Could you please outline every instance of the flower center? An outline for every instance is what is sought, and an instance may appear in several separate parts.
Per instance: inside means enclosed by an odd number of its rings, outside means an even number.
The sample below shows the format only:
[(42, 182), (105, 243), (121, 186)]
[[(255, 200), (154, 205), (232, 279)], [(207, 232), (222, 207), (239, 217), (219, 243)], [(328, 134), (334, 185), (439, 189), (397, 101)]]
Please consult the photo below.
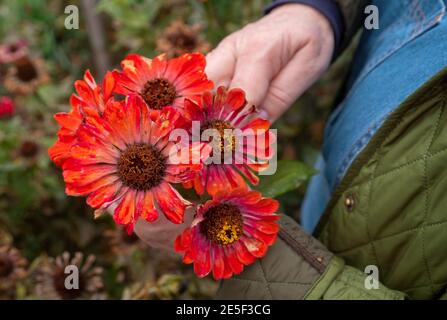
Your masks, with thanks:
[[(220, 147), (221, 159), (223, 161), (225, 157), (225, 152), (234, 152), (236, 143), (236, 137), (233, 133), (234, 128), (228, 121), (220, 120), (212, 120), (205, 123), (202, 127), (202, 132), (208, 129), (214, 129), (218, 131), (220, 138), (219, 145), (212, 147)], [(228, 131), (229, 128), (232, 131)], [(216, 142), (213, 140), (214, 144)], [(224, 130), (227, 129), (227, 132)]]
[(26, 158), (32, 158), (37, 154), (39, 150), (39, 146), (35, 143), (31, 141), (24, 141), (20, 147), (19, 151), (20, 155)]
[(134, 189), (144, 191), (148, 190), (160, 184), (165, 174), (166, 166), (166, 159), (156, 148), (151, 145), (143, 143), (138, 143), (129, 146), (121, 155), (117, 165), (118, 174), (122, 181), (125, 185)]
[(196, 38), (193, 34), (189, 34), (185, 32), (180, 31), (176, 33), (169, 35), (167, 38), (172, 44), (178, 48), (183, 49), (186, 51), (193, 51), (196, 47), (197, 43)]
[(0, 254), (0, 278), (5, 277), (6, 277), (11, 274), (14, 268), (13, 264), (11, 260), (6, 254), (2, 254), (1, 256)]
[(17, 78), (24, 82), (29, 82), (37, 78), (38, 74), (37, 70), (32, 61), (28, 58), (24, 57), (16, 61), (15, 63), (17, 70)]
[(206, 238), (219, 245), (229, 245), (240, 239), (243, 232), (243, 220), (242, 215), (238, 207), (232, 204), (223, 203), (212, 207), (204, 214), (204, 219), (200, 225), (200, 230), (202, 234), (206, 236)]
[(150, 108), (153, 109), (159, 110), (168, 105), (172, 105), (177, 95), (174, 85), (165, 79), (161, 78), (157, 78), (149, 81), (144, 85), (141, 95)]
[(14, 52), (18, 51), (19, 47), (15, 44), (10, 45), (8, 48), (7, 47), (9, 53), (16, 53)]

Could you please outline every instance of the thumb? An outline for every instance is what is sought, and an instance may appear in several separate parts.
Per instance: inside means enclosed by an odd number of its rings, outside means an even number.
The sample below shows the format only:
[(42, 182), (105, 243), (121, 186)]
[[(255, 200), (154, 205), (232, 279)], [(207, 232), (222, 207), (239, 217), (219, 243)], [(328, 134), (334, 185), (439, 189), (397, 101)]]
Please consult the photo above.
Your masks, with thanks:
[(216, 87), (223, 85), (224, 86), (228, 86), (233, 76), (236, 60), (233, 43), (230, 39), (224, 39), (214, 50), (208, 53), (206, 57), (207, 63), (205, 71), (209, 79), (213, 81)]

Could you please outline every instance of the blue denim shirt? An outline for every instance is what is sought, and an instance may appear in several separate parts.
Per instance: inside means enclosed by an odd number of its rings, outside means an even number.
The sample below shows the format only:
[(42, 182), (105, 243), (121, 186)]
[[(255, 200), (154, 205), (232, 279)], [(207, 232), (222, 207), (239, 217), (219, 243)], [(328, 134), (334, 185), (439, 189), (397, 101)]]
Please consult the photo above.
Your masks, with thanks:
[(311, 180), (301, 211), (301, 224), (307, 232), (312, 233), (326, 207), (331, 195), (356, 157), (366, 145), (383, 122), (393, 110), (419, 87), (447, 65), (447, 20), (445, 16), (447, 0), (377, 0), (371, 2), (379, 8), (379, 30), (364, 30), (354, 61), (353, 68), (348, 84), (348, 92), (345, 98), (329, 117), (325, 130), (325, 136), (322, 152), (316, 166), (320, 173)]

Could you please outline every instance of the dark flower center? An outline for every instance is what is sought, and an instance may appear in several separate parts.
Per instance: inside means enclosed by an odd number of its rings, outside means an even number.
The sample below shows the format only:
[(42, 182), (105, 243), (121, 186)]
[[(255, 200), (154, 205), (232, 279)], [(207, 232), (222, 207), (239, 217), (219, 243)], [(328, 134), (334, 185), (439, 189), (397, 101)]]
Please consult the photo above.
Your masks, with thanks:
[(26, 57), (16, 60), (15, 64), (17, 69), (17, 78), (24, 82), (29, 82), (37, 78), (38, 74), (36, 67), (30, 59)]
[(128, 146), (126, 150), (121, 153), (121, 157), (118, 161), (117, 168), (118, 174), (122, 182), (127, 186), (140, 191), (145, 191), (159, 185), (165, 175), (166, 165), (166, 159), (156, 148), (151, 145), (143, 143), (139, 143)]
[[(227, 121), (216, 119), (218, 120), (212, 120), (207, 122), (202, 126), (201, 130), (202, 132), (208, 129), (214, 129), (218, 131), (220, 138), (217, 145), (213, 145), (213, 150), (220, 147), (221, 159), (223, 161), (225, 157), (225, 152), (230, 152), (232, 153), (235, 149), (236, 142), (236, 138), (233, 132), (234, 127)], [(212, 142), (216, 144), (216, 140), (213, 139)], [(228, 131), (229, 128), (232, 131)], [(224, 131), (227, 129), (227, 132)]]
[(54, 284), (54, 288), (59, 295), (63, 299), (75, 299), (81, 296), (85, 289), (85, 283), (83, 274), (79, 271), (79, 276), (78, 283), (79, 287), (70, 289), (67, 288), (65, 282), (67, 278), (67, 274), (65, 274), (65, 267), (63, 268), (57, 268), (53, 277)]
[(14, 44), (10, 45), (8, 48), (8, 52), (11, 53), (16, 53), (14, 52), (18, 51), (19, 48), (18, 45)]
[(39, 148), (37, 144), (31, 141), (26, 141), (22, 143), (22, 144), (19, 151), (20, 155), (26, 158), (31, 158), (35, 156), (38, 152)]
[(170, 43), (174, 46), (178, 48), (183, 49), (186, 51), (192, 51), (196, 48), (197, 42), (196, 37), (192, 34), (187, 34), (189, 33), (179, 31), (179, 32), (172, 34), (170, 34), (167, 38)]
[(7, 254), (0, 254), (0, 278), (5, 277), (6, 277), (11, 274), (14, 269), (14, 267), (13, 263)]
[(200, 231), (206, 238), (219, 245), (229, 245), (240, 239), (243, 232), (243, 218), (239, 208), (235, 205), (226, 203), (222, 203), (212, 207), (204, 214), (204, 219), (200, 224)]
[(165, 79), (161, 78), (157, 78), (149, 81), (144, 85), (141, 95), (147, 104), (151, 109), (159, 110), (168, 105), (172, 105), (177, 95), (174, 85)]

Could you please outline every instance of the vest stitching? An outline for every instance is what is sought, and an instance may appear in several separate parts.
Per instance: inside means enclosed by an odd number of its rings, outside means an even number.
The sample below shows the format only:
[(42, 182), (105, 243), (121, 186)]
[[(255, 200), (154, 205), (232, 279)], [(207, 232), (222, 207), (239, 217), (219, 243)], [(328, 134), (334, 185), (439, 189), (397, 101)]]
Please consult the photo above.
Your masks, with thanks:
[[(410, 233), (418, 231), (421, 227), (422, 226), (417, 226), (394, 234), (385, 236), (381, 238), (374, 239), (373, 242), (377, 242), (390, 238), (401, 235), (406, 233)], [(334, 251), (335, 254), (343, 254), (347, 252), (359, 249), (365, 246), (369, 245), (369, 243), (364, 243), (357, 246), (346, 249), (340, 250), (342, 251)], [(441, 221), (425, 225), (425, 228), (429, 228), (447, 224), (447, 220), (442, 220), (444, 221)]]
[(264, 284), (267, 289), (268, 292), (270, 296), (270, 299), (273, 299), (273, 297), (269, 283), (269, 282), (266, 277), (266, 275), (264, 269), (262, 265), (262, 260), (263, 259), (259, 260), (259, 264), (261, 269), (263, 278), (264, 280)]
[(444, 108), (444, 103), (440, 109), (439, 115), (426, 151), (424, 157), (424, 212), (423, 223), (421, 229), (420, 229), (422, 241), (422, 255), (424, 262), (425, 267), (430, 285), (430, 289), (433, 295), (435, 293), (433, 284), (433, 280), (428, 261), (426, 254), (425, 239), (425, 229), (426, 221), (428, 214), (428, 202), (430, 183), (428, 175), (428, 161), (430, 153), (430, 149), (435, 139), (438, 130), (440, 125), (440, 121), (443, 114)]
[[(409, 161), (389, 170), (369, 178), (365, 181), (350, 185), (349, 188), (351, 188), (359, 186), (363, 184), (368, 183), (372, 180), (375, 179), (382, 177), (404, 168), (412, 165), (415, 164), (420, 161), (424, 161), (427, 155), (427, 157), (430, 159), (437, 155), (446, 151), (447, 151), (447, 147), (444, 147), (432, 153), (430, 152), (426, 155), (425, 154), (419, 157)], [(443, 105), (441, 107), (442, 109), (445, 105), (445, 102), (447, 98), (443, 96), (438, 102), (442, 101)], [(397, 126), (404, 120), (404, 116), (399, 122)], [(374, 154), (375, 156), (377, 153), (378, 149), (375, 149)]]
[[(377, 175), (365, 181), (354, 184), (351, 185), (350, 188), (357, 187), (367, 183), (371, 182), (371, 180), (394, 173), (394, 172), (417, 163), (418, 162), (425, 160), (425, 156), (421, 156), (408, 162), (391, 169), (387, 171)], [(426, 156), (430, 159), (442, 153), (447, 151), (447, 147), (446, 147)]]
[[(422, 86), (414, 93), (408, 97), (406, 101), (404, 102), (392, 113), (372, 139), (372, 140), (376, 146), (372, 147), (370, 152), (366, 147), (354, 161), (347, 173), (342, 180), (333, 193), (330, 201), (318, 224), (314, 233), (318, 238), (322, 233), (323, 231), (327, 229), (327, 225), (329, 214), (337, 204), (344, 192), (349, 188), (355, 186), (351, 183), (359, 174), (358, 166), (362, 163), (364, 165), (367, 159), (365, 157), (369, 154), (369, 161), (371, 161), (375, 155), (381, 144), (386, 139), (385, 135), (393, 130), (389, 124), (395, 121), (394, 127), (402, 121), (405, 114), (414, 110), (417, 109), (418, 104), (427, 100), (437, 94), (441, 94), (441, 98), (436, 101), (442, 101), (447, 95), (443, 92), (441, 86), (444, 84), (440, 84), (443, 80), (440, 75), (447, 74), (447, 71), (443, 70)], [(327, 231), (327, 237), (329, 237), (329, 231)], [(356, 171), (351, 171), (354, 167)], [(407, 107), (405, 111), (403, 107)], [(440, 150), (441, 152), (445, 150)]]

